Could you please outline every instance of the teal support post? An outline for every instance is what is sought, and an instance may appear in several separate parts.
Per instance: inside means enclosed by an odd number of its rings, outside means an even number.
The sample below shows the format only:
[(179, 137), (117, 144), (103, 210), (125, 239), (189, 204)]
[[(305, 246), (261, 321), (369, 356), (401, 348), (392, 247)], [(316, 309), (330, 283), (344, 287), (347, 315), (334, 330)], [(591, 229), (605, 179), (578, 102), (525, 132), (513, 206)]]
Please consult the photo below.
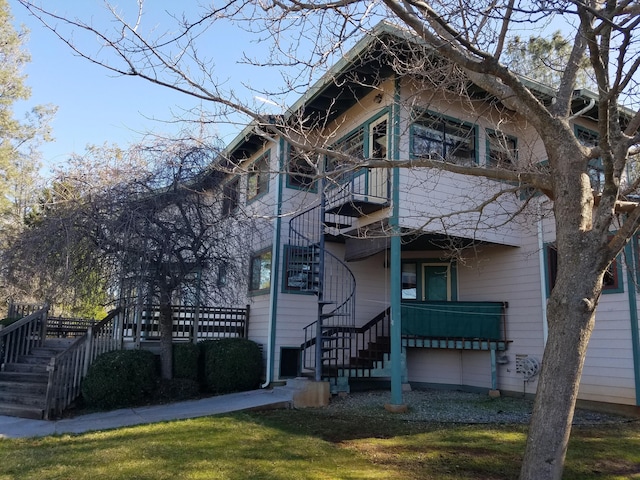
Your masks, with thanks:
[(491, 368), (491, 389), (496, 392), (497, 389), (497, 372), (496, 349), (496, 345), (492, 344), (490, 348)]
[[(401, 274), (400, 237), (395, 231), (391, 239), (391, 318), (390, 346), (391, 346), (391, 402), (394, 406), (403, 404), (402, 387), (402, 361), (401, 330)], [(396, 226), (393, 230), (397, 230)]]
[[(629, 243), (625, 248), (625, 252), (627, 276), (627, 284), (630, 319), (630, 326), (632, 346), (632, 354), (634, 369), (635, 388), (636, 400), (636, 406), (640, 406), (640, 336), (638, 315), (637, 311), (638, 307), (637, 303), (636, 284), (633, 271), (638, 271), (635, 261), (637, 252), (636, 253)], [(636, 241), (633, 238), (631, 242)], [(637, 244), (634, 246), (637, 248)]]
[[(402, 411), (407, 408), (403, 404), (402, 386), (403, 374), (401, 336), (402, 332), (401, 313), (401, 243), (399, 221), (399, 200), (400, 174), (398, 166), (391, 169), (392, 175), (391, 195), (392, 201), (392, 212), (390, 223), (392, 230), (390, 254), (391, 282), (390, 320), (391, 326), (390, 338), (391, 378), (391, 400), (388, 410), (397, 411)], [(392, 125), (393, 131), (392, 140), (393, 138), (392, 150), (394, 160), (399, 157), (398, 141), (399, 135), (399, 108), (400, 86), (396, 78)]]

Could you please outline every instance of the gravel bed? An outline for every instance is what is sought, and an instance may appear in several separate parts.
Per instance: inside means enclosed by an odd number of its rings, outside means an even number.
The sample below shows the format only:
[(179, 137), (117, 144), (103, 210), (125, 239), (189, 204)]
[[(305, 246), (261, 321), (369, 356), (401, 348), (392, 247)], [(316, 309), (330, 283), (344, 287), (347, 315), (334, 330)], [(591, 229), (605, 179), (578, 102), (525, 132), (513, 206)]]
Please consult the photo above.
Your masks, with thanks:
[[(358, 392), (341, 397), (334, 397), (328, 407), (318, 410), (328, 415), (336, 415), (345, 414), (365, 417), (377, 417), (383, 415), (395, 415), (400, 419), (411, 421), (422, 421), (444, 423), (485, 424), (527, 424), (530, 419), (533, 401), (522, 398), (502, 396), (498, 398), (491, 398), (486, 394), (447, 390), (417, 390), (403, 393), (403, 401), (408, 407), (408, 413), (389, 413), (384, 408), (384, 404), (390, 402), (390, 391), (380, 391)], [(633, 420), (626, 417), (578, 409), (574, 417), (573, 425), (590, 425), (620, 423), (626, 423)]]

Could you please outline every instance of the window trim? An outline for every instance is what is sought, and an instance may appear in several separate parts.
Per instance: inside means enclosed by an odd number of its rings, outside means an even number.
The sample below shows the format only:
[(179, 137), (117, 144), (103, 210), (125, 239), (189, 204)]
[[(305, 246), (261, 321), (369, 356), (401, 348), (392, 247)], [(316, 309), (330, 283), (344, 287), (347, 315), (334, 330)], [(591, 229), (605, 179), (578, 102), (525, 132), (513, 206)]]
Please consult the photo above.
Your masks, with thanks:
[[(270, 161), (271, 159), (270, 150), (268, 150), (256, 158), (249, 166), (247, 175), (246, 196), (247, 194), (246, 201), (248, 204), (260, 198), (269, 192), (270, 176)], [(251, 182), (253, 177), (257, 177), (256, 184), (256, 193), (252, 196), (250, 191), (251, 187)], [(264, 162), (266, 169), (251, 170), (260, 162)], [(261, 191), (260, 186), (264, 186), (264, 191)], [(263, 175), (266, 176), (266, 180), (263, 180)]]
[(288, 286), (289, 273), (289, 266), (290, 254), (293, 249), (307, 250), (311, 250), (312, 246), (298, 246), (287, 244), (284, 245), (283, 260), (283, 270), (281, 290), (282, 293), (301, 295), (315, 295), (316, 292), (309, 290), (304, 290)]
[[(458, 286), (457, 261), (442, 261), (437, 258), (406, 258), (401, 260), (401, 273), (405, 264), (416, 264), (416, 299), (401, 298), (401, 302), (423, 302), (429, 300), (424, 300), (424, 295), (423, 275), (425, 266), (447, 266), (449, 274), (448, 285), (448, 297), (450, 302), (454, 302), (458, 301)], [(418, 299), (418, 293), (421, 295)], [(402, 282), (402, 274), (401, 279)]]
[[(420, 125), (420, 119), (428, 116), (439, 119), (441, 121), (459, 124), (460, 126), (467, 127), (473, 134), (473, 156), (472, 161), (475, 165), (479, 165), (479, 129), (477, 124), (461, 120), (458, 118), (453, 117), (430, 110), (424, 110), (421, 111), (411, 119), (409, 146), (411, 159), (418, 159), (422, 157), (415, 154), (415, 129), (416, 125)], [(446, 156), (442, 156), (442, 161), (449, 163), (457, 164), (462, 162), (452, 162), (447, 160)], [(442, 145), (445, 144), (443, 140)]]
[[(552, 288), (555, 284), (555, 277), (557, 274), (557, 251), (555, 248), (555, 242), (546, 242), (543, 247), (543, 258), (545, 270), (545, 290), (547, 298), (551, 295)], [(602, 294), (624, 293), (624, 286), (622, 266), (620, 255), (618, 255), (612, 262), (609, 267), (611, 270), (611, 274), (614, 280), (614, 284), (610, 286), (606, 285), (603, 278)]]
[(500, 135), (508, 141), (513, 141), (514, 146), (513, 153), (513, 161), (508, 162), (512, 165), (515, 166), (514, 162), (517, 162), (518, 158), (518, 139), (516, 136), (510, 135), (498, 130), (487, 128), (485, 131), (485, 167), (494, 167), (499, 166), (496, 164), (494, 165), (491, 158), (491, 151), (492, 153), (490, 137)]
[[(362, 160), (370, 159), (371, 149), (371, 127), (376, 125), (386, 120), (387, 124), (387, 158), (389, 158), (391, 134), (390, 130), (391, 126), (389, 117), (390, 111), (390, 107), (385, 107), (376, 114), (366, 120), (353, 129), (348, 132), (330, 145), (328, 149), (332, 149), (344, 142), (350, 137), (359, 132), (362, 134)], [(335, 183), (345, 183), (352, 180), (357, 177), (366, 173), (367, 168), (359, 168), (357, 171), (351, 172), (343, 178), (341, 178)], [(325, 155), (325, 172), (329, 173), (327, 169), (329, 165), (330, 155)]]
[(287, 164), (286, 181), (286, 187), (290, 189), (305, 191), (313, 193), (317, 193), (318, 189), (318, 180), (314, 179), (310, 179), (310, 184), (306, 186), (301, 184), (297, 184), (291, 180), (297, 175), (291, 172), (291, 163), (292, 157), (291, 153), (294, 148), (291, 144), (287, 144), (286, 154), (287, 158), (286, 166)]
[[(250, 257), (249, 266), (248, 285), (249, 295), (261, 295), (269, 293), (271, 286), (273, 267), (272, 248), (267, 248), (254, 252)], [(255, 274), (254, 265), (255, 261), (261, 261), (260, 259), (268, 254), (270, 259), (269, 266), (269, 278), (268, 285), (264, 286), (260, 282), (258, 288), (253, 288), (254, 280), (254, 272)], [(260, 276), (262, 276), (262, 268), (260, 268)]]
[[(222, 216), (225, 217), (232, 215), (239, 208), (240, 204), (240, 178), (236, 176), (224, 184), (222, 188), (222, 193), (223, 197), (222, 204)], [(231, 196), (226, 193), (232, 188), (235, 195), (235, 199)]]

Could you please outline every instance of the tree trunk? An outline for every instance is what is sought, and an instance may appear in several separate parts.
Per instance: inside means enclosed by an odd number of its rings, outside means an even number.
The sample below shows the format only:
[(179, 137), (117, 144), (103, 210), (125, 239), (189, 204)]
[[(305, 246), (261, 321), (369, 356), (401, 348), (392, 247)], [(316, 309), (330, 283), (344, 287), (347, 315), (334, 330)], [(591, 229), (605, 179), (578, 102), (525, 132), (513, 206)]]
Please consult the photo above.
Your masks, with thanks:
[(160, 295), (159, 318), (160, 340), (161, 370), (161, 377), (164, 379), (172, 379), (173, 370), (172, 367), (172, 340), (173, 332), (172, 315), (171, 294), (161, 293)]
[(588, 341), (593, 327), (595, 312), (582, 308), (577, 308), (573, 302), (562, 303), (550, 301), (548, 309), (549, 333), (535, 400), (520, 477), (521, 480), (544, 480), (561, 479), (583, 364)]

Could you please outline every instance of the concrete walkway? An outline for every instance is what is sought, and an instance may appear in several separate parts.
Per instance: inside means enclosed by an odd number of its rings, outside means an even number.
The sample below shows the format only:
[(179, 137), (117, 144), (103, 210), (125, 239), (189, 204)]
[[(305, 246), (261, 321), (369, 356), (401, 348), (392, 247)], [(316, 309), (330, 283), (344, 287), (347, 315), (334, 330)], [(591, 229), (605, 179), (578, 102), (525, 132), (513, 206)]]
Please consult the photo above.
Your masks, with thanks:
[(200, 417), (237, 411), (266, 408), (283, 408), (291, 405), (295, 391), (286, 387), (276, 387), (272, 389), (256, 390), (175, 403), (171, 404), (122, 409), (108, 412), (94, 413), (56, 421), (32, 420), (0, 415), (0, 438), (12, 438), (37, 437), (68, 433), (74, 434), (97, 430), (104, 430), (149, 423)]

